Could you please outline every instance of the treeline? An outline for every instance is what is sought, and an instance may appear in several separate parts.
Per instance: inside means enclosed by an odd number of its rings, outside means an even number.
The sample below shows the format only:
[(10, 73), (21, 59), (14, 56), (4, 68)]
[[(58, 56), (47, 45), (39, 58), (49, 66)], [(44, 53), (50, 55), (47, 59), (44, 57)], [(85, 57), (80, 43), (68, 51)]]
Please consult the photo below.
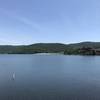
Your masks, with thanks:
[(34, 44), (25, 46), (0, 46), (0, 53), (3, 54), (28, 54), (43, 53), (59, 53), (64, 52), (65, 48), (66, 50), (66, 45), (58, 43), (36, 43), (38, 44)]
[(68, 44), (52, 43), (40, 43), (24, 46), (26, 45), (18, 46), (0, 46), (0, 54), (28, 54), (43, 53), (59, 53), (69, 55), (74, 55), (72, 54), (77, 55), (79, 54), (84, 55), (94, 55), (99, 54), (100, 42), (83, 42), (79, 43), (73, 44)]

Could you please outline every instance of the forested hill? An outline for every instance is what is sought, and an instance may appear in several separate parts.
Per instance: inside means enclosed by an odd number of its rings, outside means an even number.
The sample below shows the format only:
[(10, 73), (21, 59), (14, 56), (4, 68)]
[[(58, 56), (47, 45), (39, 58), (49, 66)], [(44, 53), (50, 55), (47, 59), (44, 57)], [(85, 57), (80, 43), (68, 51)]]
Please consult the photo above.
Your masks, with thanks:
[[(56, 53), (71, 54), (81, 54), (85, 52), (85, 54), (92, 54), (90, 53), (92, 49), (93, 50), (99, 50), (100, 48), (100, 42), (80, 42), (82, 43), (69, 44), (53, 43), (40, 43), (29, 45), (16, 46), (4, 45), (5, 46), (1, 45), (0, 48), (0, 53), (3, 54), (28, 54), (43, 53)], [(80, 52), (81, 51), (83, 52)]]
[(70, 47), (75, 48), (76, 48), (89, 47), (97, 49), (98, 48), (100, 48), (100, 42), (81, 42), (79, 43), (69, 44)]
[(3, 46), (0, 46), (0, 53), (3, 54), (1, 53), (5, 54), (7, 53), (8, 54), (27, 54), (42, 53), (59, 53), (64, 52), (67, 46), (68, 45), (57, 43), (35, 43), (37, 44), (27, 45), (17, 46), (13, 46), (9, 45), (5, 46), (1, 45)]

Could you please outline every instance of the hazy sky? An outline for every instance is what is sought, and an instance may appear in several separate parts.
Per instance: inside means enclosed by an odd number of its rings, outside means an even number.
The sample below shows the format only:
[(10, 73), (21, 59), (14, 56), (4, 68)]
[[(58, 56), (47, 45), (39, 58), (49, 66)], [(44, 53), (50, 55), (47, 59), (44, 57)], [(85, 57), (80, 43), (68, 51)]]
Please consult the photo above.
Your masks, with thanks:
[(70, 43), (84, 41), (100, 41), (100, 0), (0, 0), (0, 44), (30, 44), (40, 42), (51, 42)]

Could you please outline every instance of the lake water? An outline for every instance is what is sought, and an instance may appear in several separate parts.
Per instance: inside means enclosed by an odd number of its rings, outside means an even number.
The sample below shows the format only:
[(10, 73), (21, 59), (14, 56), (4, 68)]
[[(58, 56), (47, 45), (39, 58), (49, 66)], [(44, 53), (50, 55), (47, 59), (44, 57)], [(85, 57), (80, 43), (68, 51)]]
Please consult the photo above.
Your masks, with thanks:
[[(55, 55), (0, 55), (0, 100), (100, 100), (100, 57), (98, 56), (73, 56)], [(15, 77), (13, 80), (13, 73)]]

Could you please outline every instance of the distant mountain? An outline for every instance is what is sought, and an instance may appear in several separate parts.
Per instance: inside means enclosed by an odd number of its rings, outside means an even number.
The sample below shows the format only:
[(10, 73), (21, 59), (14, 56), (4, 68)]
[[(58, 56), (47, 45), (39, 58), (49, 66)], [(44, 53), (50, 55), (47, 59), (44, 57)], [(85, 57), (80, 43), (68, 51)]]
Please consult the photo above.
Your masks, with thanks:
[[(87, 49), (85, 48), (91, 48), (92, 51), (93, 50), (98, 50), (96, 49), (100, 50), (100, 42), (79, 42), (81, 43), (68, 44), (54, 43), (39, 43), (28, 45), (17, 46), (5, 45), (3, 46), (2, 44), (0, 47), (0, 53), (3, 54), (28, 54), (43, 53), (56, 53), (71, 54), (81, 54), (80, 51), (81, 49), (81, 52), (84, 47), (85, 49), (86, 50), (90, 50), (91, 49)], [(89, 52), (91, 51), (87, 51)], [(87, 54), (86, 52), (85, 54)]]
[(100, 42), (79, 42), (81, 43), (76, 43), (67, 45), (67, 49), (65, 50), (64, 54), (74, 54), (78, 55), (76, 54), (85, 55), (100, 55)]
[(57, 43), (36, 43), (38, 44), (34, 44), (27, 47), (31, 47), (33, 49), (38, 49), (42, 51), (43, 52), (61, 52), (65, 50), (67, 46), (68, 45)]
[(81, 42), (79, 43), (69, 44), (70, 47), (77, 48), (81, 48), (85, 46), (86, 47), (96, 48), (100, 48), (100, 42)]

